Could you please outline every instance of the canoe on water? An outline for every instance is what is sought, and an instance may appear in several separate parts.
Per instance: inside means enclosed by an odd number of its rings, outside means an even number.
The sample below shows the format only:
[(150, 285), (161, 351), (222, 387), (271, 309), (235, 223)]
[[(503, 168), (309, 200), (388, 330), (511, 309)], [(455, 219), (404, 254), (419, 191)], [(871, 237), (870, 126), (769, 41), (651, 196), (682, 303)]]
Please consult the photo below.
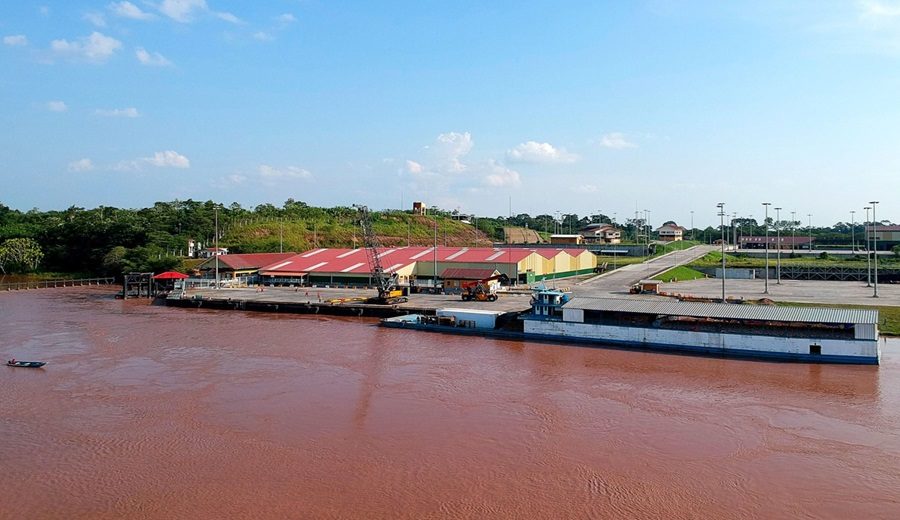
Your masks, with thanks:
[(15, 367), (38, 368), (43, 367), (47, 362), (31, 361), (17, 361), (11, 360), (6, 363), (8, 366)]

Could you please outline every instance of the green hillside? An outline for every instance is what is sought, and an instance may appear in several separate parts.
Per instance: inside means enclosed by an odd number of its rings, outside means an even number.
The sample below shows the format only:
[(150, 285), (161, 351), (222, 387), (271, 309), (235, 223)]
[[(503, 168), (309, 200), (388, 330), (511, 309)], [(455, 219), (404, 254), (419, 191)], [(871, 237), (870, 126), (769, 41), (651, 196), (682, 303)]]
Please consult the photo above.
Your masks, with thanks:
[[(318, 247), (362, 247), (364, 243), (360, 225), (355, 213), (334, 215), (323, 215), (316, 218), (253, 219), (235, 222), (227, 226), (219, 244), (233, 252), (303, 251)], [(382, 246), (430, 246), (434, 244), (436, 230), (438, 246), (491, 246), (491, 238), (481, 231), (476, 231), (472, 225), (443, 217), (420, 216), (401, 212), (372, 213), (373, 227)]]

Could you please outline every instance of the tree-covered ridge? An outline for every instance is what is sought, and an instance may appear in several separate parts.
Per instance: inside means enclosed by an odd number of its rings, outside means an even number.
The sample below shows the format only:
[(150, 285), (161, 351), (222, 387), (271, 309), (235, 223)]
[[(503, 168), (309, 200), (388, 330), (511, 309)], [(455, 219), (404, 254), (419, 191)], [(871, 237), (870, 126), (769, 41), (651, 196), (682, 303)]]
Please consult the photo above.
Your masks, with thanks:
[[(12, 239), (31, 239), (42, 256), (37, 267), (30, 256), (23, 262), (23, 242), (7, 245), (7, 259), (12, 246), (18, 260), (5, 262), (3, 267), (21, 271), (73, 272), (112, 275), (131, 270), (154, 271), (181, 267), (191, 238), (208, 248), (214, 244), (215, 221), (218, 214), (219, 245), (235, 252), (303, 251), (316, 247), (358, 247), (363, 245), (356, 208), (346, 206), (319, 208), (289, 198), (280, 208), (270, 203), (246, 209), (236, 202), (226, 206), (212, 201), (188, 201), (157, 202), (149, 208), (129, 209), (104, 206), (88, 209), (74, 206), (62, 211), (17, 211), (0, 203), (0, 246)], [(527, 214), (474, 218), (471, 223), (460, 221), (460, 216), (431, 207), (427, 216), (415, 215), (408, 211), (389, 210), (373, 213), (373, 227), (385, 246), (415, 245), (484, 246), (503, 241), (503, 228), (508, 226), (527, 228), (538, 232), (546, 239), (548, 234), (576, 232), (591, 222), (613, 222), (609, 215), (544, 214), (533, 217)], [(811, 232), (819, 244), (850, 244), (851, 226), (841, 222), (827, 228), (813, 228)], [(764, 227), (754, 219), (735, 219), (730, 223), (743, 235), (764, 235)], [(708, 227), (704, 229), (687, 230), (685, 236), (707, 243), (720, 237), (718, 228)], [(623, 230), (623, 241), (634, 240), (638, 229), (647, 226), (640, 218), (616, 224)], [(799, 236), (810, 232), (801, 222), (782, 221), (777, 224), (786, 233), (793, 228)], [(857, 241), (864, 235), (864, 223), (857, 223), (853, 228)]]
[[(104, 206), (88, 209), (74, 206), (62, 211), (17, 211), (0, 203), (0, 244), (12, 239), (34, 240), (43, 256), (40, 269), (44, 271), (88, 273), (114, 275), (130, 270), (155, 271), (180, 267), (188, 251), (188, 241), (193, 240), (205, 247), (214, 246), (217, 217), (219, 230), (218, 245), (234, 252), (304, 251), (314, 247), (350, 247), (363, 245), (356, 209), (349, 207), (318, 208), (289, 198), (281, 208), (265, 203), (249, 210), (236, 203), (222, 205), (212, 201), (186, 201), (158, 202), (149, 208), (129, 209)], [(374, 228), (386, 246), (433, 244), (436, 240), (440, 245), (489, 245), (496, 237), (450, 217), (446, 212), (425, 216), (398, 211), (373, 212)], [(491, 234), (495, 231), (494, 225), (479, 222), (479, 228)], [(17, 271), (34, 271), (35, 267), (24, 268), (17, 262)]]

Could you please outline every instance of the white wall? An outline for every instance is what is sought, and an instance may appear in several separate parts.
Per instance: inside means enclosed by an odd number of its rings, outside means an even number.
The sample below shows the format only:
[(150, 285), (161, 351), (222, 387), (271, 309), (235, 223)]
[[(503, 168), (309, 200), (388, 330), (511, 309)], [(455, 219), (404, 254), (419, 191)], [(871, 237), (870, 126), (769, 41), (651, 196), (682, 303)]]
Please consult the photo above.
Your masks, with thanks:
[(635, 344), (652, 344), (656, 346), (672, 345), (689, 347), (754, 352), (764, 352), (787, 353), (808, 355), (810, 343), (820, 344), (822, 355), (858, 356), (862, 358), (879, 358), (878, 340), (857, 340), (823, 339), (813, 341), (809, 339), (735, 334), (729, 334), (635, 327), (629, 327), (553, 321), (524, 320), (524, 332), (529, 333), (578, 338), (583, 338), (601, 341), (627, 342)]

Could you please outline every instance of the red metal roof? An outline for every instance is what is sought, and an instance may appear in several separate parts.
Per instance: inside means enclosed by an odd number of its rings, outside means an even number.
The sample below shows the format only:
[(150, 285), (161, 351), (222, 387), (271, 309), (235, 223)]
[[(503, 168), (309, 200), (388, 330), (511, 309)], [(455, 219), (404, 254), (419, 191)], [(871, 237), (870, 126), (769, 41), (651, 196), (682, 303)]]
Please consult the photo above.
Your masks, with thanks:
[[(297, 254), (292, 252), (287, 253), (260, 253), (238, 254), (218, 255), (218, 260), (220, 268), (225, 267), (233, 270), (256, 269), (290, 258)], [(215, 256), (203, 263), (202, 269), (212, 269), (215, 262)]]
[(499, 272), (495, 269), (487, 268), (447, 268), (440, 274), (441, 278), (446, 279), (475, 280), (480, 280), (488, 278)]
[[(507, 248), (499, 249), (482, 247), (478, 248), (442, 247), (437, 248), (417, 246), (413, 247), (379, 248), (379, 255), (382, 266), (386, 272), (393, 272), (420, 261), (425, 262), (438, 261), (444, 263), (482, 263), (503, 264), (516, 263), (528, 257), (533, 251), (529, 249), (519, 248)], [(294, 255), (288, 258), (263, 266), (260, 270), (262, 274), (272, 275), (301, 272), (306, 273), (326, 272), (330, 273), (367, 274), (372, 272), (365, 249), (321, 248)]]
[(167, 271), (153, 276), (153, 279), (159, 280), (172, 279), (185, 279), (190, 277), (188, 275), (177, 272), (171, 271)]

